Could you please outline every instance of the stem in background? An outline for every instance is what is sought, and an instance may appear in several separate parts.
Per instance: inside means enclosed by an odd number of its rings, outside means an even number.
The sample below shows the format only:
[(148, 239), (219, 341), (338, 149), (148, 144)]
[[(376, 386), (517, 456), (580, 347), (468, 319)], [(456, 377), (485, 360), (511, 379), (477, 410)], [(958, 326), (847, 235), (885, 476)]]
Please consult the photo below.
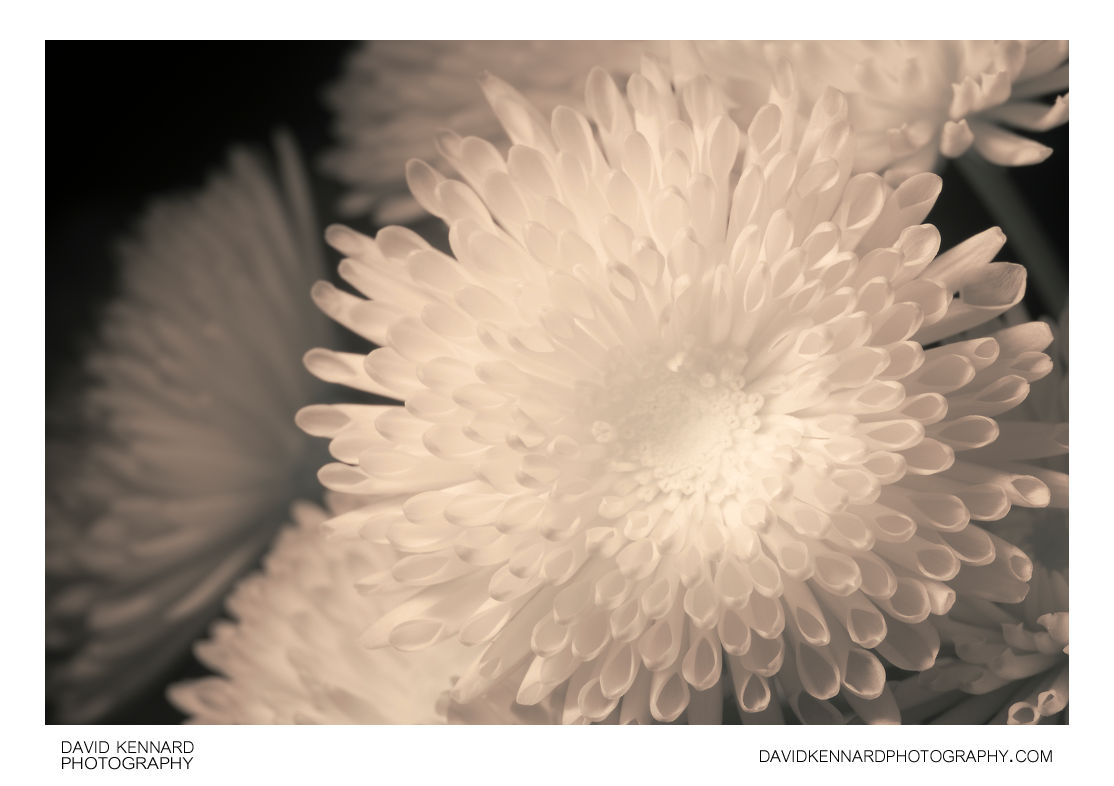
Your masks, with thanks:
[(990, 164), (972, 151), (954, 160), (968, 182), (1005, 233), (1020, 262), (1024, 265), (1039, 289), (1041, 299), (1052, 316), (1059, 315), (1067, 300), (1067, 268), (1056, 249), (1046, 236), (1040, 220), (1011, 183), (1006, 172), (1000, 167)]

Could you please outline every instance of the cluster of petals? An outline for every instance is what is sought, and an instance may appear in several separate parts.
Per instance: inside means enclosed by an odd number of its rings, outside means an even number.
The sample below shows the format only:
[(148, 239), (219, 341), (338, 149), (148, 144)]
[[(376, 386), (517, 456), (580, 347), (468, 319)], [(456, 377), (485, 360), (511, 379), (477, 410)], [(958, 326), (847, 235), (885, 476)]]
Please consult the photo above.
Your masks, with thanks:
[[(670, 48), (674, 69), (683, 80), (688, 74), (708, 73), (729, 95), (736, 121), (748, 121), (771, 84), (784, 83), (782, 90), (799, 90), (807, 106), (831, 86), (847, 95), (850, 119), (858, 137), (855, 171), (880, 171), (893, 185), (914, 174), (934, 170), (941, 156), (954, 159), (972, 148), (992, 163), (1006, 166), (1029, 165), (1045, 160), (1053, 150), (1015, 131), (1045, 132), (1068, 121), (1068, 42), (1062, 41), (847, 41), (765, 42), (677, 42)], [(1048, 95), (1055, 96), (1051, 104), (1043, 102)]]
[[(1030, 394), (1017, 410), (1019, 416), (1029, 420), (1044, 422), (1044, 427), (1063, 448), (1062, 454), (1036, 460), (1042, 467), (1067, 475), (1068, 470), (1069, 414), (1068, 399), (1069, 377), (1068, 346), (1068, 316), (1066, 308), (1057, 321), (1047, 320), (1055, 338), (1047, 351), (1053, 361), (1052, 371), (1032, 386)], [(1068, 565), (1069, 515), (1066, 505), (1044, 508), (1017, 508), (995, 526), (997, 534), (1019, 547), (1037, 563), (1066, 578)], [(1029, 318), (1022, 305), (1004, 315), (1003, 323), (1016, 324)]]
[(312, 503), (296, 503), (291, 510), (295, 523), (282, 531), (265, 561), (263, 570), (239, 583), (226, 602), (231, 618), (214, 623), (209, 638), (195, 646), (196, 657), (218, 675), (170, 686), (169, 698), (193, 723), (242, 724), (414, 724), (446, 722), (448, 705), (445, 695), (463, 647), (449, 642), (421, 654), (365, 649), (357, 643), (359, 632), (381, 613), (355, 586), (368, 573), (389, 566), (394, 556), (391, 550), (359, 539), (329, 537), (322, 522), (353, 504), (350, 500), (331, 498), (329, 512)]
[(301, 369), (298, 354), (332, 335), (332, 328), (303, 294), (322, 273), (323, 262), (303, 168), (291, 139), (279, 136), (276, 146), (280, 170), (277, 182), (262, 157), (242, 151), (232, 154), (228, 171), (213, 178), (200, 194), (162, 201), (150, 209), (135, 238), (122, 248), (121, 292), (107, 310), (98, 344), (87, 362), (92, 381), (81, 400), (89, 430), (81, 445), (72, 446), (74, 473), (53, 488), (48, 499), (48, 637), (61, 658), (48, 687), (61, 720), (84, 723), (101, 717), (150, 681), (182, 653), (217, 609), (226, 592), (270, 544), (298, 477), (305, 476), (312, 446), (291, 422), (291, 412), (321, 395), (320, 385)]
[[(988, 723), (1026, 724), (1060, 722), (1068, 701), (1068, 583), (1067, 579), (1068, 511), (1062, 507), (1038, 509), (1017, 508), (994, 527), (997, 533), (1032, 557), (1035, 567), (1028, 594), (1022, 603), (1006, 605), (961, 600), (939, 627), (947, 652), (932, 669), (905, 681), (894, 690), (905, 722)], [(1017, 409), (1036, 421), (1047, 421), (1059, 432), (1055, 437), (1067, 446), (1068, 396), (1067, 312), (1050, 325), (1056, 338), (1048, 350), (1054, 361), (1053, 372), (1032, 386), (1030, 395)], [(1021, 305), (1004, 315), (1002, 324), (1015, 324), (1028, 318)], [(1067, 455), (1040, 460), (1045, 467), (1067, 472)]]
[(933, 667), (900, 685), (895, 690), (905, 722), (916, 722), (930, 717), (934, 723), (985, 723), (1034, 724), (1055, 721), (1068, 707), (1068, 666), (1069, 630), (1067, 574), (1037, 566), (1025, 601), (1010, 606), (962, 599), (947, 617), (938, 623), (944, 640), (954, 647), (954, 657), (941, 657)]
[(436, 160), (434, 137), (444, 127), (499, 143), (505, 141), (501, 129), (484, 102), (476, 81), (486, 72), (515, 77), (517, 87), (545, 112), (577, 98), (588, 72), (594, 65), (627, 73), (634, 72), (644, 51), (663, 53), (669, 48), (665, 42), (609, 41), (382, 41), (362, 44), (349, 59), (342, 79), (328, 92), (328, 102), (336, 113), (335, 130), (341, 144), (326, 155), (323, 164), (329, 173), (352, 188), (339, 205), (342, 212), (349, 215), (373, 210), (384, 222), (404, 222), (422, 214), (405, 189), (404, 164), (413, 157)]
[[(754, 105), (755, 93), (774, 81), (794, 78), (807, 103), (818, 98), (827, 87), (836, 87), (848, 97), (850, 119), (858, 137), (855, 170), (882, 172), (892, 184), (935, 168), (941, 156), (954, 159), (972, 148), (992, 163), (1006, 166), (1029, 165), (1044, 161), (1053, 150), (1010, 129), (1045, 132), (1068, 121), (1068, 45), (1066, 41), (812, 41), (808, 42), (698, 42), (674, 47), (678, 69), (701, 71), (714, 75), (743, 112)], [(1062, 92), (1050, 105), (1039, 99)]]
[(512, 687), (518, 705), (558, 702), (562, 722), (716, 720), (730, 694), (745, 715), (766, 712), (776, 693), (804, 720), (832, 714), (835, 696), (870, 723), (897, 720), (897, 703), (885, 680), (885, 662), (916, 672), (932, 667), (942, 642), (935, 622), (961, 597), (1013, 604), (1025, 598), (1033, 564), (1025, 554), (974, 521), (997, 521), (1014, 506), (1065, 505), (1066, 476), (1025, 461), (1064, 452), (1054, 427), (1008, 419), (1033, 382), (1050, 371), (1048, 326), (1029, 322), (971, 340), (949, 340), (1018, 304), (1025, 287), (1024, 269), (993, 260), (1005, 238), (991, 229), (941, 254), (937, 229), (923, 222), (941, 189), (938, 176), (919, 174), (894, 187), (876, 173), (855, 174), (856, 144), (844, 95), (828, 89), (807, 107), (780, 83), (744, 129), (731, 118), (732, 98), (710, 77), (675, 79), (666, 65), (647, 57), (622, 91), (601, 68), (588, 75), (583, 113), (561, 105), (546, 118), (515, 90), (492, 76), (482, 81), (485, 94), (511, 144), (506, 156), (481, 138), (439, 134), (438, 150), (464, 180), (449, 179), (419, 160), (407, 164), (408, 183), (417, 203), (449, 225), (450, 257), (405, 228), (387, 227), (373, 239), (338, 226), (326, 238), (344, 257), (339, 273), (363, 298), (319, 282), (313, 296), (330, 317), (380, 347), (365, 355), (319, 349), (306, 354), (308, 370), (323, 379), (400, 402), (310, 406), (298, 414), (303, 429), (329, 439), (335, 461), (318, 474), (327, 488), (368, 498), (330, 523), (336, 531), (394, 547), (406, 556), (360, 582), (369, 592), (398, 600), (363, 633), (364, 646), (417, 650), (454, 638), (477, 649), (450, 694), (462, 706)]
[(331, 95), (340, 143), (324, 161), (330, 173), (353, 188), (341, 205), (348, 214), (374, 208), (381, 221), (407, 221), (419, 214), (402, 186), (403, 163), (411, 156), (436, 161), (432, 140), (442, 127), (502, 144), (506, 137), (479, 100), (474, 81), (487, 71), (514, 81), (517, 88), (545, 114), (560, 104), (582, 109), (582, 85), (590, 67), (598, 65), (624, 78), (638, 70), (642, 55), (668, 58), (677, 83), (702, 74), (712, 78), (723, 91), (732, 118), (741, 127), (748, 125), (775, 85), (801, 92), (804, 106), (810, 106), (830, 86), (842, 91), (848, 98), (850, 119), (857, 132), (855, 172), (882, 172), (894, 186), (907, 177), (936, 168), (942, 157), (956, 158), (971, 148), (994, 164), (1010, 166), (1040, 163), (1053, 152), (1048, 147), (1017, 132), (1045, 132), (1068, 121), (1068, 45), (1066, 41), (793, 41), (651, 42), (488, 41), (482, 42), (375, 42), (358, 49)]

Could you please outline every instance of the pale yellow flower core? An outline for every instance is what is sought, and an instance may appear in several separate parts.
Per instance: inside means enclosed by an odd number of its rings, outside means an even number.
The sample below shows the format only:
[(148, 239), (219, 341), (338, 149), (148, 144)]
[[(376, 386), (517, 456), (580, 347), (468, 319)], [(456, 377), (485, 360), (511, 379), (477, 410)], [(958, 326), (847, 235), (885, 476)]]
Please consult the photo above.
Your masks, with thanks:
[(631, 472), (642, 488), (641, 496), (648, 501), (661, 492), (718, 499), (740, 490), (740, 481), (748, 475), (747, 457), (760, 452), (758, 433), (762, 425), (763, 395), (746, 391), (745, 355), (719, 355), (705, 351), (685, 350), (666, 356), (659, 355), (616, 375), (607, 387), (612, 392), (607, 404), (591, 427), (597, 442), (612, 446), (611, 470)]

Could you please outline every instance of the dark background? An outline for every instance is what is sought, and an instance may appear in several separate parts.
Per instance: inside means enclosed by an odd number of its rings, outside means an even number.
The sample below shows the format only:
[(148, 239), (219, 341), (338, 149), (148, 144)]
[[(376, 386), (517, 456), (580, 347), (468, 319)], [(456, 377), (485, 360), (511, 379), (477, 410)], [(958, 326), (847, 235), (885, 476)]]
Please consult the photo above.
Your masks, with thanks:
[[(76, 389), (81, 352), (95, 336), (98, 313), (116, 285), (114, 243), (128, 232), (151, 196), (200, 187), (209, 173), (223, 165), (229, 145), (245, 143), (267, 149), (276, 126), (291, 130), (311, 163), (331, 141), (330, 118), (321, 101), (322, 89), (339, 76), (345, 56), (355, 45), (341, 42), (71, 43), (50, 42), (47, 47), (46, 296), (46, 386), (48, 403)], [(1060, 255), (1066, 280), (1068, 213), (1068, 130), (1064, 127), (1035, 137), (1056, 150), (1042, 165), (1003, 170), (1025, 196)], [(941, 229), (944, 249), (996, 223), (950, 162), (943, 172), (944, 191), (929, 219)], [(183, 717), (162, 698), (164, 681), (105, 720), (110, 723), (177, 723)], [(321, 226), (337, 218), (330, 209), (340, 189), (320, 177), (314, 185)], [(1026, 301), (1034, 315), (1058, 315), (1059, 304), (1049, 302), (1031, 281)], [(205, 673), (198, 663), (187, 655), (169, 681)], [(1017, 259), (1009, 244), (998, 259)]]

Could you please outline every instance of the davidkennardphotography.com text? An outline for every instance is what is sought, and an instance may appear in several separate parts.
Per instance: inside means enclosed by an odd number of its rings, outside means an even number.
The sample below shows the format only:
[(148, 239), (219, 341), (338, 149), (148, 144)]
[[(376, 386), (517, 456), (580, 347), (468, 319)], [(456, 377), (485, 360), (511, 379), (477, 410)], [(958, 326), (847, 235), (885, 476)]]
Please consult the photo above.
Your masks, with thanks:
[(925, 763), (966, 764), (1052, 763), (1052, 749), (1001, 750), (987, 749), (759, 749), (759, 763), (813, 764), (842, 763), (875, 763), (879, 764), (900, 763), (921, 764)]

